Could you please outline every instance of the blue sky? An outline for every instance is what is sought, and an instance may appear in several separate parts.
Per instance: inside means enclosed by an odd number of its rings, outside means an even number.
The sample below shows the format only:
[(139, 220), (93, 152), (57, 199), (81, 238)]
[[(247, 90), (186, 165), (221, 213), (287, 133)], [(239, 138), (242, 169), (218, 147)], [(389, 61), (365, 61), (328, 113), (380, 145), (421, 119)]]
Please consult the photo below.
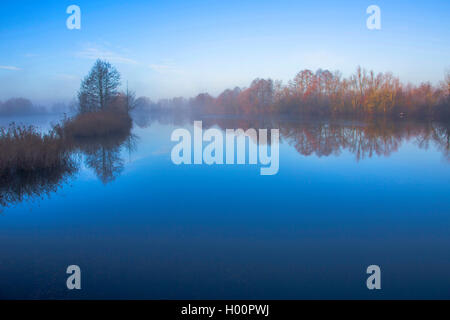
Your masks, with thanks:
[[(256, 77), (272, 78), (286, 81), (294, 77), (299, 70), (309, 68), (314, 70), (318, 68), (340, 69), (346, 77), (359, 65), (377, 71), (391, 71), (405, 81), (416, 83), (423, 81), (439, 82), (450, 67), (450, 0), (406, 1), (299, 1), (278, 0), (274, 1), (190, 1), (73, 1), (11, 1), (0, 3), (0, 100), (18, 96), (28, 97), (37, 102), (67, 101), (75, 96), (81, 79), (88, 71), (96, 58), (104, 58), (114, 64), (138, 95), (146, 95), (153, 99), (177, 96), (191, 96), (204, 91), (216, 94), (228, 87), (247, 86)], [(66, 25), (66, 8), (74, 3), (81, 8), (81, 30), (67, 30)], [(381, 8), (381, 30), (367, 30), (366, 25), (366, 8), (373, 3)]]

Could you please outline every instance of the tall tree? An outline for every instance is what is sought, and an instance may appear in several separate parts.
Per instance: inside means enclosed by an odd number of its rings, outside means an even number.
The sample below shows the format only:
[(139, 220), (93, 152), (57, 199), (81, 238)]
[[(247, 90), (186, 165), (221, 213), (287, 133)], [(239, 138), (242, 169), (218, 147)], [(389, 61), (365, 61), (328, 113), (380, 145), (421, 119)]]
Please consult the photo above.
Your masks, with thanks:
[(118, 88), (120, 85), (120, 74), (110, 63), (98, 59), (86, 77), (82, 81), (78, 94), (79, 106), (79, 110), (81, 113), (95, 111), (103, 110), (107, 108), (109, 102), (111, 102), (113, 98), (117, 96), (118, 92)]

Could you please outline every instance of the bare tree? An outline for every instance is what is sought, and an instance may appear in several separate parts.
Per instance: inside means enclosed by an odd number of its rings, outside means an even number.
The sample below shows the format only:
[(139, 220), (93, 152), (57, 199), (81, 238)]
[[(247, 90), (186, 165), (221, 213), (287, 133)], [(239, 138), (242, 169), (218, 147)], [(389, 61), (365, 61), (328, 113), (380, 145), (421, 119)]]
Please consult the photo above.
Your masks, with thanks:
[(103, 110), (107, 107), (108, 103), (118, 94), (118, 88), (120, 85), (120, 74), (110, 63), (98, 59), (86, 77), (82, 81), (79, 93), (78, 91), (79, 109), (80, 113)]

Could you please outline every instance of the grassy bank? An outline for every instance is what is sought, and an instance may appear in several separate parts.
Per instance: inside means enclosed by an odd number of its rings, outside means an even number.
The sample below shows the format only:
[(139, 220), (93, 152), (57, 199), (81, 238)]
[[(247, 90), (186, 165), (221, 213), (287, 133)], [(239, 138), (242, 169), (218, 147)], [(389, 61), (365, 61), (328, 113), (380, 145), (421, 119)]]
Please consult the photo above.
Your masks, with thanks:
[(65, 165), (69, 158), (76, 140), (87, 138), (98, 138), (112, 136), (125, 136), (129, 134), (132, 126), (132, 120), (127, 114), (108, 112), (83, 113), (75, 117), (63, 120), (60, 124), (54, 125), (52, 129), (47, 133), (40, 133), (34, 126), (20, 126), (13, 123), (8, 127), (0, 129), (0, 174), (7, 172), (25, 171), (57, 168)]

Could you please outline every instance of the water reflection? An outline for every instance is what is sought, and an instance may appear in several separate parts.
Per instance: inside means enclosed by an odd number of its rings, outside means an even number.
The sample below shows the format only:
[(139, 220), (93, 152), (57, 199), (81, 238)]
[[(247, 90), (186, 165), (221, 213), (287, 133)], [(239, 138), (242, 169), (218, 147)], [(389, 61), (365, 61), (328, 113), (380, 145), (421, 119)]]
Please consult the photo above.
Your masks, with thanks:
[[(398, 151), (403, 142), (410, 141), (419, 148), (427, 149), (433, 146), (441, 153), (446, 161), (450, 161), (450, 128), (448, 124), (433, 122), (394, 121), (382, 120), (373, 121), (322, 119), (307, 119), (296, 121), (280, 118), (245, 118), (229, 117), (215, 118), (209, 117), (202, 119), (204, 128), (217, 127), (223, 130), (230, 128), (268, 128), (279, 128), (281, 142), (292, 146), (300, 155), (309, 156), (326, 157), (331, 155), (338, 156), (345, 151), (354, 155), (357, 161), (374, 156), (388, 156)], [(113, 181), (124, 171), (125, 163), (121, 150), (125, 150), (130, 154), (136, 149), (138, 137), (130, 132), (128, 133), (90, 138), (77, 138), (67, 142), (68, 160), (60, 165), (50, 169), (28, 170), (4, 170), (0, 174), (0, 209), (30, 199), (42, 198), (55, 192), (79, 171), (81, 163), (92, 170), (104, 185)], [(146, 128), (156, 123), (178, 127), (191, 125), (194, 120), (190, 115), (177, 113), (156, 113), (134, 114), (134, 124), (141, 128)]]
[(17, 204), (26, 200), (41, 199), (54, 193), (65, 183), (75, 176), (79, 171), (81, 163), (84, 162), (85, 166), (93, 170), (100, 181), (104, 184), (112, 182), (120, 175), (124, 168), (124, 160), (121, 154), (121, 150), (126, 150), (131, 153), (136, 149), (136, 143), (137, 137), (130, 133), (126, 133), (106, 136), (75, 138), (65, 142), (65, 160), (50, 168), (19, 170), (3, 170), (0, 174), (0, 213), (4, 207), (6, 207)]
[(432, 144), (441, 152), (446, 160), (450, 162), (450, 124), (447, 123), (381, 119), (369, 120), (308, 119), (294, 120), (287, 118), (245, 118), (241, 117), (201, 118), (179, 113), (175, 119), (171, 113), (156, 113), (144, 115), (135, 114), (134, 118), (137, 125), (141, 128), (148, 128), (152, 123), (167, 124), (178, 126), (184, 126), (192, 124), (194, 120), (201, 120), (205, 129), (215, 126), (223, 130), (241, 128), (245, 130), (251, 128), (279, 128), (281, 142), (287, 143), (296, 149), (299, 154), (306, 156), (314, 155), (319, 157), (333, 155), (338, 156), (345, 150), (354, 154), (357, 161), (374, 156), (388, 156), (397, 151), (404, 141), (412, 141), (417, 147), (427, 150)]
[(136, 143), (137, 137), (130, 133), (128, 134), (119, 134), (89, 138), (78, 138), (73, 141), (73, 147), (75, 152), (76, 152), (85, 158), (85, 165), (93, 170), (100, 181), (105, 184), (112, 182), (120, 175), (124, 168), (124, 160), (121, 156), (122, 148), (132, 153), (136, 148)]
[(376, 121), (378, 122), (360, 123), (348, 123), (344, 124), (332, 122), (311, 124), (306, 123), (299, 125), (287, 125), (281, 127), (281, 134), (288, 143), (295, 147), (298, 152), (303, 155), (308, 156), (313, 154), (319, 157), (333, 155), (339, 155), (343, 150), (347, 150), (355, 155), (356, 160), (361, 160), (365, 158), (370, 158), (375, 155), (380, 156), (388, 156), (397, 151), (404, 141), (413, 141), (419, 148), (426, 149), (433, 144), (440, 150), (446, 159), (450, 161), (449, 152), (449, 138), (450, 132), (449, 127), (438, 123), (423, 123)]
[(41, 198), (57, 191), (62, 185), (65, 182), (77, 172), (78, 168), (77, 163), (71, 159), (62, 165), (51, 169), (29, 170), (25, 171), (3, 172), (0, 176), (0, 213), (4, 207), (7, 207), (19, 203), (27, 199)]

